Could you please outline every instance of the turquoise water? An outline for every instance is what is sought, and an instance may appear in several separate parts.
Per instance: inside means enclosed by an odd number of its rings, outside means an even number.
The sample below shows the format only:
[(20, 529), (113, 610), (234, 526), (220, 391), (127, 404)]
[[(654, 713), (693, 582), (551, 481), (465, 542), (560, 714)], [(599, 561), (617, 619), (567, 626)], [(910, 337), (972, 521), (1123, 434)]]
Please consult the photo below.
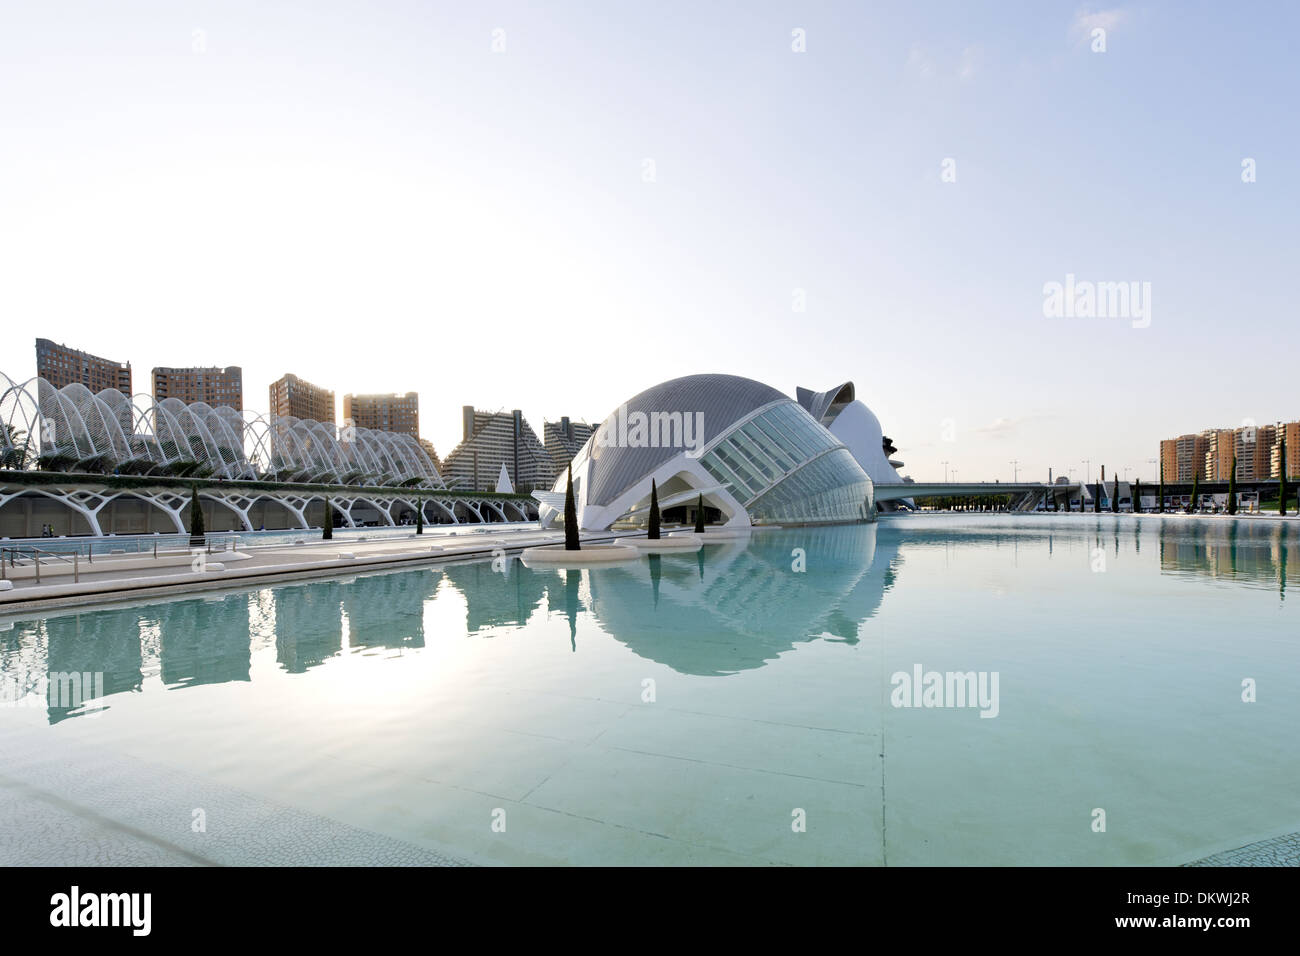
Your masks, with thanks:
[[(0, 677), (20, 684), (43, 672), (102, 672), (102, 697), (88, 702), (0, 708), (0, 774), (21, 778), (25, 755), (72, 759), (89, 748), (132, 770), (114, 785), (156, 793), (155, 773), (181, 774), (423, 848), (485, 863), (1175, 864), (1300, 827), (1300, 593), (1288, 594), (1288, 561), (1296, 560), (1297, 532), (1276, 522), (1081, 515), (983, 518), (911, 515), (862, 526), (760, 531), (749, 540), (584, 571), (527, 570), (515, 559), (369, 575), (0, 623)], [(974, 673), (997, 691), (996, 706), (896, 706), (898, 680), (919, 671)]]

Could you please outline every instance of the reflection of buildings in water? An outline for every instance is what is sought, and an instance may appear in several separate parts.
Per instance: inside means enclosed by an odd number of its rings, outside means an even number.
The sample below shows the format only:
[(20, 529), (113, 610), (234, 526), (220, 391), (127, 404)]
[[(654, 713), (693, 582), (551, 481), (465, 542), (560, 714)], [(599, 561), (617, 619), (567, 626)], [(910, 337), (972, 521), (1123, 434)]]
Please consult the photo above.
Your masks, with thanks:
[[(74, 614), (50, 618), (33, 626), (43, 635), (45, 646), (44, 659), (39, 668), (45, 676), (60, 674), (102, 675), (102, 693), (104, 697), (123, 692), (138, 691), (142, 688), (142, 664), (139, 612), (131, 609), (117, 609), (111, 611)], [(52, 724), (79, 713), (77, 701), (67, 701), (77, 706), (47, 707), (48, 721)], [(90, 697), (90, 685), (99, 690), (98, 677), (82, 686), (83, 700)]]
[(442, 569), (443, 577), (466, 598), (468, 632), (472, 634), (485, 629), (525, 625), (535, 610), (539, 608), (546, 593), (546, 582), (541, 576), (529, 573), (516, 558), (505, 559), (504, 572), (493, 570), (493, 562), (472, 562), (448, 565)]
[[(749, 541), (711, 544), (693, 555), (662, 554), (657, 565), (645, 561), (586, 570), (592, 614), (615, 639), (642, 657), (665, 664), (684, 674), (723, 675), (761, 666), (800, 643), (831, 635), (833, 639), (855, 644), (860, 624), (875, 614), (885, 593), (892, 585), (897, 556), (897, 535), (877, 541), (877, 524), (756, 533)], [(800, 558), (795, 549), (802, 549), (806, 571), (793, 570)]]
[(249, 680), (251, 657), (248, 621), (248, 604), (246, 595), (237, 593), (194, 600), (187, 600), (157, 605), (157, 624), (161, 633), (160, 652), (161, 679), (169, 687), (183, 687)]
[(342, 601), (348, 618), (349, 646), (353, 649), (419, 648), (424, 646), (424, 605), (434, 596), (440, 577), (439, 569), (419, 572), (403, 571), (358, 576), (354, 582), (343, 586)]
[(1274, 587), (1284, 596), (1287, 576), (1288, 551), (1295, 549), (1299, 539), (1293, 528), (1279, 521), (1235, 520), (1194, 521), (1171, 519), (1159, 521), (1158, 536), (1161, 570), (1166, 573), (1207, 575), (1216, 579)]
[(274, 627), (277, 663), (290, 673), (301, 673), (340, 653), (343, 645), (342, 607), (344, 585), (338, 580), (324, 579), (306, 583), (287, 585), (276, 590), (274, 597)]

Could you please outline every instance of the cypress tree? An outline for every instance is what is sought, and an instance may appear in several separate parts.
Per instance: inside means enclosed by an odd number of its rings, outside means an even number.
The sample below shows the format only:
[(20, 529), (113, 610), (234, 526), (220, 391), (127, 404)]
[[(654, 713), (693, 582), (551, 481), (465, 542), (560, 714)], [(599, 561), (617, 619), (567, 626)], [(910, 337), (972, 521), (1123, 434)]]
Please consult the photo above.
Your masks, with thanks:
[(652, 483), (649, 516), (649, 522), (648, 539), (652, 540), (656, 540), (660, 539), (660, 512), (657, 494), (657, 487), (653, 478)]
[(1096, 493), (1094, 497), (1094, 513), (1098, 515), (1101, 511), (1101, 499), (1102, 485), (1100, 481), (1096, 487)]
[(205, 543), (205, 524), (200, 502), (197, 484), (193, 484), (190, 507), (190, 545), (201, 544)]
[(704, 505), (702, 493), (698, 497), (696, 519), (694, 529), (694, 533), (699, 534), (703, 534), (705, 530)]
[(1120, 494), (1118, 474), (1113, 477), (1113, 489), (1111, 497), (1111, 509), (1112, 513), (1119, 513), (1119, 498)]
[(422, 535), (424, 530), (423, 506), (423, 502), (417, 499), (416, 530), (416, 535)]
[(570, 463), (567, 473), (566, 490), (564, 513), (565, 549), (572, 551), (580, 550), (579, 534)]
[(1199, 475), (1194, 472), (1192, 484), (1190, 500), (1185, 513), (1191, 514), (1197, 509), (1198, 501)]
[(1131, 489), (1132, 501), (1132, 505), (1134, 513), (1140, 512), (1141, 494), (1141, 486), (1140, 479), (1136, 479)]
[(1237, 515), (1236, 490), (1236, 460), (1235, 453), (1232, 460), (1228, 484), (1228, 497), (1226, 509), (1228, 515)]
[(1157, 510), (1159, 514), (1164, 512), (1164, 469), (1162, 460), (1160, 468), (1158, 491)]
[(1279, 516), (1285, 516), (1287, 509), (1287, 489), (1286, 485), (1287, 465), (1287, 454), (1285, 434), (1284, 428), (1280, 447), (1279, 470), (1278, 498), (1279, 502)]
[(324, 504), (324, 514), (322, 536), (322, 540), (331, 540), (333, 536), (333, 531), (334, 527), (333, 523), (332, 506), (330, 500), (327, 495)]

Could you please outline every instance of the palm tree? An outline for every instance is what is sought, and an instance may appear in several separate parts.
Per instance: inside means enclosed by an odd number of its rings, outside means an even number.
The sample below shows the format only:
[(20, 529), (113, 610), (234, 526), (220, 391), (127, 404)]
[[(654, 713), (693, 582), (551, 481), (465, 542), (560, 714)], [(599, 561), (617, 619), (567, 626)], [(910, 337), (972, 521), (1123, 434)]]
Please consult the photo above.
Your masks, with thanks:
[(18, 428), (16, 424), (10, 423), (0, 423), (1, 438), (0, 443), (0, 468), (18, 470), (22, 470), (26, 468), (27, 459), (26, 432)]
[(660, 512), (657, 494), (657, 487), (653, 478), (652, 483), (650, 503), (648, 539), (652, 540), (656, 540), (660, 539)]
[(580, 549), (579, 533), (570, 464), (567, 470), (566, 493), (564, 510), (565, 550), (575, 551)]

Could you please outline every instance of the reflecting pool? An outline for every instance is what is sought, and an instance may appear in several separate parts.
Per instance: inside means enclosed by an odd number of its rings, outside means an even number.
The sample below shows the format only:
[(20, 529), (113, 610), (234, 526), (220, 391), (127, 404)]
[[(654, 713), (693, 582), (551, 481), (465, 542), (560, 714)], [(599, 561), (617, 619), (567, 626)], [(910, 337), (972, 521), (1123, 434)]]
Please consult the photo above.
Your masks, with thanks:
[[(1288, 595), (1288, 562), (1297, 558), (1297, 527), (1273, 521), (1078, 515), (941, 516), (890, 517), (873, 524), (759, 531), (749, 539), (582, 571), (528, 570), (515, 558), (370, 574), (0, 623), (0, 800), (17, 809), (0, 817), (0, 844), (15, 862), (427, 862), (420, 852), (487, 864), (1176, 864), (1300, 828), (1300, 594)], [(48, 825), (63, 813), (94, 834), (94, 852), (24, 843), (16, 828)]]

